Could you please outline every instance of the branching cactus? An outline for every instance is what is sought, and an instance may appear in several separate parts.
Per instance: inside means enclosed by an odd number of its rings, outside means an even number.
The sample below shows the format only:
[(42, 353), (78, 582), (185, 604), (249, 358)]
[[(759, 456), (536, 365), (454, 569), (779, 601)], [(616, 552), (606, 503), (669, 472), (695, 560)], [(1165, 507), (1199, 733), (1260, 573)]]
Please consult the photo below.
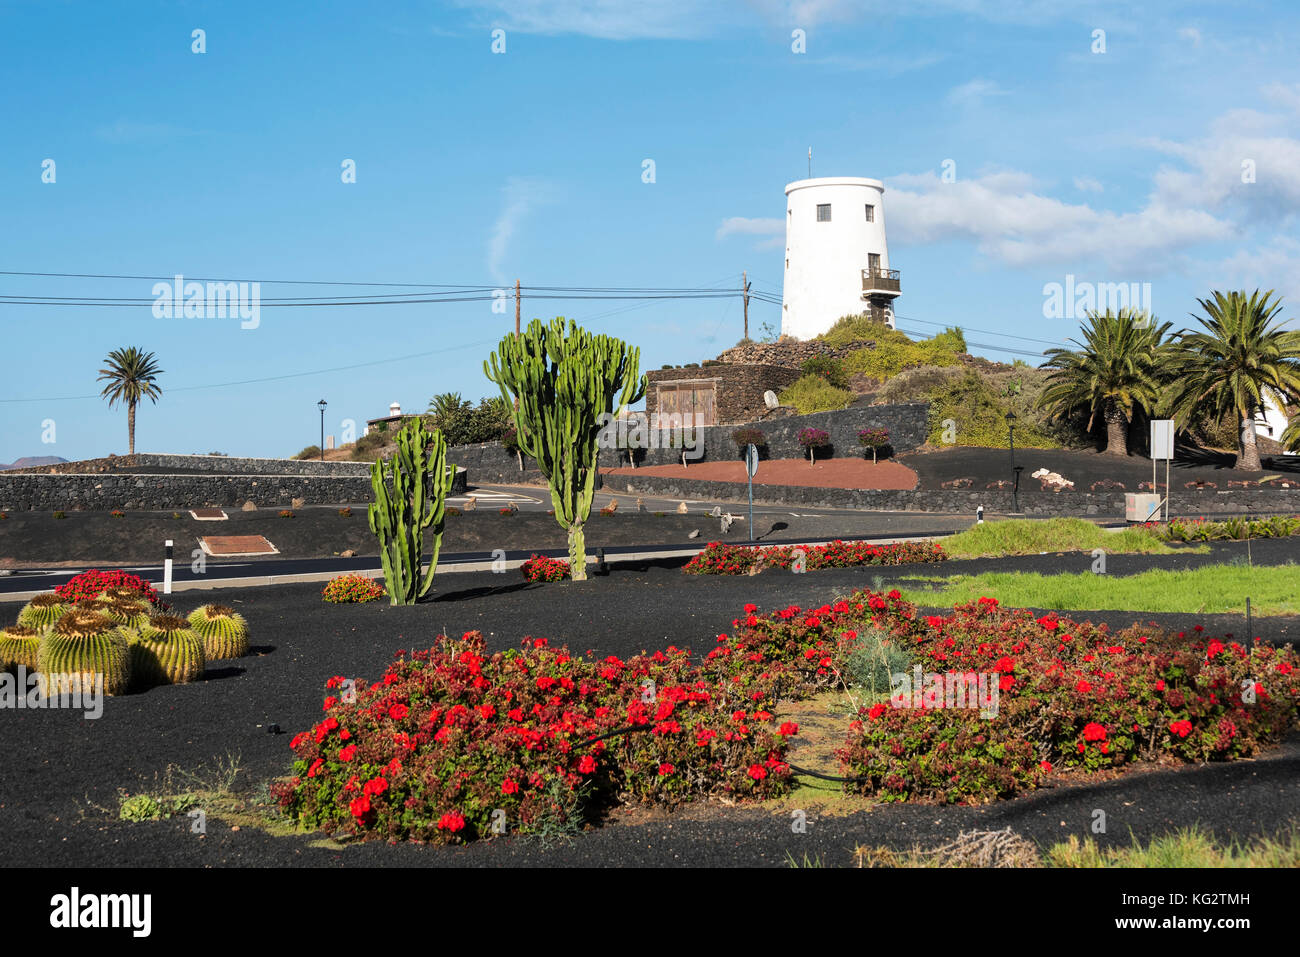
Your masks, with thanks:
[[(453, 475), (446, 462), (446, 442), (440, 430), (427, 431), (421, 418), (409, 419), (396, 438), (397, 449), (391, 459), (377, 461), (372, 467), (371, 476), (375, 499), (368, 511), (370, 530), (377, 536), (387, 589), (392, 605), (410, 605), (424, 597), (431, 588), (438, 561), (445, 518), (445, 500), (451, 487)], [(426, 572), (421, 569), (424, 535), (427, 528), (432, 538), (432, 556)]]
[(546, 325), (535, 318), (523, 333), (507, 335), (484, 365), (485, 375), (500, 387), (503, 397), (511, 404), (520, 448), (535, 460), (549, 484), (556, 520), (567, 532), (572, 580), (586, 580), (584, 525), (589, 518), (597, 473), (598, 436), (610, 416), (645, 395), (645, 378), (639, 374), (639, 349), (613, 337), (589, 333), (560, 316)]

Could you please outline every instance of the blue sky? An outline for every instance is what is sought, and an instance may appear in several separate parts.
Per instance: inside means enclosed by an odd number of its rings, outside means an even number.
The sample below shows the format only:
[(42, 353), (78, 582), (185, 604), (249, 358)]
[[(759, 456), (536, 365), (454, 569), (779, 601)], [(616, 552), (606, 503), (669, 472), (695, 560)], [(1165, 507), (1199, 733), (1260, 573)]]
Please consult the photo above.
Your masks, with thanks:
[[(892, 266), (902, 269), (901, 326), (929, 330), (960, 323), (973, 341), (1032, 351), (1075, 334), (1075, 320), (1043, 318), (1044, 284), (1075, 281), (1151, 283), (1153, 311), (1180, 327), (1210, 289), (1262, 285), (1287, 297), (1289, 317), (1300, 294), (1300, 69), (1295, 60), (1300, 18), (1289, 3), (1096, 3), (1047, 0), (876, 2), (741, 0), (393, 3), (0, 2), (0, 100), (5, 118), (0, 163), (0, 271), (478, 285), (738, 287), (740, 272), (780, 296), (785, 182), (813, 173), (882, 178)], [(255, 330), (232, 319), (155, 318), (149, 305), (110, 308), (1, 304), (0, 400), (0, 425), (0, 463), (25, 455), (93, 456), (126, 451), (125, 413), (97, 398), (96, 373), (110, 349), (135, 344), (158, 355), (164, 398), (138, 412), (138, 450), (285, 456), (318, 439), (317, 399), (328, 399), (327, 432), (383, 414), (391, 401), (421, 409), (435, 392), (492, 395), (480, 364), (514, 320), (481, 302), (283, 309), (264, 308)], [(524, 298), (524, 319), (564, 314), (641, 346), (643, 368), (709, 358), (741, 337), (740, 301), (532, 302)], [(152, 299), (152, 281), (0, 276), (0, 295)], [(389, 290), (263, 285), (262, 299)], [(753, 302), (750, 329), (779, 324), (779, 306)], [(192, 53), (193, 30), (205, 30), (206, 53)], [(356, 183), (342, 183), (341, 163), (355, 161)], [(492, 53), (493, 29), (505, 30), (505, 53)], [(44, 160), (55, 160), (55, 182), (41, 182)], [(642, 182), (643, 160), (655, 161), (655, 182)], [(804, 31), (807, 52), (794, 52), (793, 30)]]

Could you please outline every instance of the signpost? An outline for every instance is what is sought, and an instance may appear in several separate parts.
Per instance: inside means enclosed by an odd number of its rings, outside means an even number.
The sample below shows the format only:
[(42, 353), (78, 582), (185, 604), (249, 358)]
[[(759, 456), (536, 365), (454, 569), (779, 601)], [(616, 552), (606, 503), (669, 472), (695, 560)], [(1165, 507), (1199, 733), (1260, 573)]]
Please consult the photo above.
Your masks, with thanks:
[(756, 445), (751, 443), (747, 447), (745, 461), (748, 480), (749, 506), (749, 541), (753, 542), (753, 494), (752, 490), (753, 478), (758, 468), (758, 449)]
[(1157, 460), (1163, 459), (1166, 463), (1166, 490), (1164, 500), (1164, 519), (1168, 522), (1168, 509), (1171, 490), (1169, 479), (1170, 462), (1174, 456), (1175, 424), (1173, 420), (1150, 420), (1150, 455), (1153, 465), (1152, 491), (1156, 491)]

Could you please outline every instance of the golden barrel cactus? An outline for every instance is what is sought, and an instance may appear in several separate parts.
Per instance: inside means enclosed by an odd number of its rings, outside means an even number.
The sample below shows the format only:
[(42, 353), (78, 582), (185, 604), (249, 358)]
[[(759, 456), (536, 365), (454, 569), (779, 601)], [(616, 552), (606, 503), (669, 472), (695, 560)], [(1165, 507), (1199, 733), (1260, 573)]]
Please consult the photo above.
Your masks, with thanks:
[(41, 636), (44, 632), (25, 625), (15, 625), (0, 630), (0, 671), (16, 670), (19, 665), (24, 666), (28, 672), (36, 672), (38, 668), (37, 655)]
[(49, 629), (58, 621), (71, 605), (54, 593), (43, 593), (35, 596), (20, 611), (17, 620), (17, 624), (40, 630)]
[(38, 649), (37, 664), (42, 686), (48, 695), (58, 688), (49, 682), (50, 676), (55, 675), (81, 682), (82, 687), (91, 687), (96, 676), (102, 676), (104, 693), (117, 696), (126, 692), (130, 677), (130, 662), (126, 637), (114, 622), (105, 616), (85, 607), (73, 607), (64, 613), (52, 629), (41, 636)]
[(125, 630), (131, 658), (132, 686), (138, 688), (145, 688), (157, 685), (189, 683), (201, 677), (206, 665), (203, 643), (194, 633), (186, 619), (173, 615), (162, 614), (146, 620), (142, 626)]
[(190, 627), (201, 640), (207, 661), (235, 658), (247, 654), (249, 645), (247, 625), (244, 618), (228, 607), (211, 603), (196, 610), (188, 617)]

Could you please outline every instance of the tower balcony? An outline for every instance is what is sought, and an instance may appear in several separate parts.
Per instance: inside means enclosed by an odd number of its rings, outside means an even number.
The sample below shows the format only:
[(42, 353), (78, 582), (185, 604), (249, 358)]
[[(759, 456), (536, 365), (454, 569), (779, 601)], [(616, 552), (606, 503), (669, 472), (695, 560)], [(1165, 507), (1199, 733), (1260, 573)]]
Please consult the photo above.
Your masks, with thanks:
[(892, 270), (876, 268), (862, 269), (862, 280), (863, 298), (880, 297), (894, 298), (901, 295), (901, 274), (899, 270)]

